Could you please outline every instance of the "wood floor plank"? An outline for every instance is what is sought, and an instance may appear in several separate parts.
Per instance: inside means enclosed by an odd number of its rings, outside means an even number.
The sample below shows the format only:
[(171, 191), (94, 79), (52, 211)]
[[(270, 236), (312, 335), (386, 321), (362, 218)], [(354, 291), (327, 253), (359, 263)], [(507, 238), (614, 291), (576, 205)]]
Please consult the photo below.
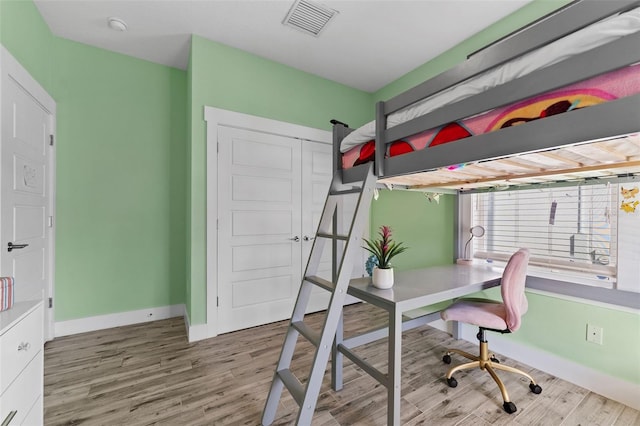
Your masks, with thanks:
[(491, 424), (473, 414), (470, 414), (470, 415), (466, 417), (461, 421), (456, 424), (456, 426), (490, 426)]
[[(59, 338), (45, 345), (44, 403), (46, 425), (252, 425), (259, 424), (287, 326), (285, 321), (222, 335), (195, 343), (188, 344), (183, 319), (175, 318)], [(499, 390), (488, 374), (478, 369), (458, 372), (458, 388), (449, 388), (444, 379), (448, 366), (441, 361), (447, 347), (456, 347), (473, 353), (477, 352), (477, 345), (452, 339), (447, 333), (425, 326), (403, 334), (401, 409), (402, 423), (408, 425), (432, 424), (469, 426), (504, 425), (638, 425), (640, 412), (508, 359), (501, 359), (503, 363), (530, 371), (543, 387), (542, 395), (533, 395), (528, 388), (528, 381), (512, 374), (499, 372), (519, 410), (512, 416), (501, 410), (502, 400)], [(384, 425), (386, 421), (386, 389), (345, 358), (344, 367), (344, 389), (338, 392), (331, 390), (329, 366), (327, 366), (313, 420), (313, 426), (366, 425)], [(365, 304), (346, 307), (344, 327), (346, 337), (387, 323), (385, 312)], [(358, 353), (382, 371), (386, 371), (387, 342), (383, 339), (357, 349)], [(289, 393), (284, 389), (273, 425), (293, 425), (297, 414), (297, 405)], [(292, 366), (306, 380), (313, 357), (312, 345), (300, 338)], [(324, 318), (322, 313), (305, 317), (311, 327), (319, 328)], [(463, 361), (454, 356), (454, 364)]]
[(158, 426), (192, 425), (204, 424), (204, 413), (202, 408), (188, 409), (184, 409), (177, 410), (159, 415), (155, 422), (147, 422), (147, 424), (152, 424)]
[(576, 406), (577, 407), (590, 391), (559, 379), (556, 379), (546, 385), (542, 384), (544, 390), (540, 395), (536, 395), (536, 399), (534, 403), (522, 410), (516, 417), (516, 423), (523, 426), (542, 426), (550, 424), (560, 425)]
[(629, 407), (625, 406), (622, 413), (620, 415), (616, 420), (614, 424), (616, 426), (635, 426), (640, 425), (640, 411), (635, 410)]
[(563, 426), (574, 426), (587, 424), (593, 426), (599, 426), (612, 425), (622, 413), (625, 409), (624, 405), (606, 398), (590, 391), (589, 393), (580, 403), (576, 408), (562, 423)]

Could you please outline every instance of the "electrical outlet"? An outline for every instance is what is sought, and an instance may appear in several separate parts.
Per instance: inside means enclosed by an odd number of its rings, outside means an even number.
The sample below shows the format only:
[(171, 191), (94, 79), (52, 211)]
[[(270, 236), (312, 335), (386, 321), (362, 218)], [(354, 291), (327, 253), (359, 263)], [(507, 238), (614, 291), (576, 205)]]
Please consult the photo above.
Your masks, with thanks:
[(586, 341), (601, 345), (603, 344), (603, 329), (602, 327), (590, 324), (587, 324)]

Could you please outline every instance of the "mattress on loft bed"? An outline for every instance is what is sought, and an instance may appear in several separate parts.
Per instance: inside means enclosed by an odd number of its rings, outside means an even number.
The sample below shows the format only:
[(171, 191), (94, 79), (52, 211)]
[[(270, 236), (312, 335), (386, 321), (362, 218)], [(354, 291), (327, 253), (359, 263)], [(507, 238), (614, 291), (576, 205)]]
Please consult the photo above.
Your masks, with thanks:
[[(439, 107), (456, 102), (562, 61), (576, 55), (593, 49), (640, 30), (640, 7), (630, 11), (604, 19), (541, 48), (513, 60), (499, 67), (492, 69), (387, 116), (387, 128), (393, 127), (435, 110)], [(343, 155), (343, 167), (347, 168), (367, 161), (373, 158), (375, 131), (375, 122), (370, 122), (347, 135), (341, 143), (341, 151)], [(465, 128), (466, 119), (460, 122), (453, 123), (431, 132), (432, 139), (438, 143), (460, 139), (462, 137), (489, 132), (493, 129), (477, 129)], [(387, 149), (387, 155), (393, 156), (419, 149), (422, 142), (418, 142), (416, 147), (412, 145), (412, 137), (389, 145)], [(623, 93), (611, 94), (607, 100), (628, 96), (637, 92), (626, 91)], [(587, 80), (593, 89), (600, 89), (594, 86), (600, 82), (593, 83), (592, 79)], [(494, 110), (503, 112), (515, 106), (508, 106)], [(562, 109), (561, 105), (553, 109), (555, 114)], [(608, 74), (609, 78), (617, 79), (614, 72)], [(560, 90), (569, 90), (573, 85)], [(534, 97), (539, 100), (543, 95)], [(533, 99), (523, 103), (532, 103)]]
[[(583, 108), (640, 93), (640, 64), (635, 64), (618, 70), (533, 97), (533, 98), (454, 122), (436, 129), (431, 129), (389, 144), (386, 155), (392, 157), (435, 146), (472, 136), (491, 132), (504, 128), (514, 126)], [(354, 147), (342, 155), (343, 168), (348, 168), (374, 160), (375, 146), (374, 140)]]

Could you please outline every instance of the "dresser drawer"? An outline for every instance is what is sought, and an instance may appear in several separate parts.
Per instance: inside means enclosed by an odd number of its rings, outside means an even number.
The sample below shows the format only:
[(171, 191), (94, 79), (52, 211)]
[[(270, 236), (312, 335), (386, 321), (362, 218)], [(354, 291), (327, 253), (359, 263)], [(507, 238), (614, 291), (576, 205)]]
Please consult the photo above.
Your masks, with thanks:
[[(39, 350), (33, 359), (11, 385), (5, 390), (0, 398), (0, 422), (5, 420), (9, 416), (12, 411), (16, 411), (15, 415), (9, 425), (19, 425), (23, 424), (31, 426), (41, 424), (42, 410), (41, 406), (35, 404), (38, 400), (42, 398), (43, 376), (43, 351)], [(41, 419), (34, 423), (26, 423), (26, 418), (32, 418)], [(32, 412), (35, 408), (36, 412)]]
[(44, 418), (42, 415), (43, 411), (42, 406), (42, 398), (40, 396), (29, 412), (22, 422), (23, 426), (41, 426), (44, 422)]
[(38, 426), (43, 425), (43, 402), (42, 397), (39, 397), (25, 418), (23, 419), (22, 424), (26, 426)]
[(0, 364), (0, 393), (4, 394), (6, 390), (9, 386), (33, 358), (37, 354), (43, 350), (43, 309), (41, 303), (36, 309), (31, 312), (14, 325), (0, 337), (0, 358), (2, 361)]

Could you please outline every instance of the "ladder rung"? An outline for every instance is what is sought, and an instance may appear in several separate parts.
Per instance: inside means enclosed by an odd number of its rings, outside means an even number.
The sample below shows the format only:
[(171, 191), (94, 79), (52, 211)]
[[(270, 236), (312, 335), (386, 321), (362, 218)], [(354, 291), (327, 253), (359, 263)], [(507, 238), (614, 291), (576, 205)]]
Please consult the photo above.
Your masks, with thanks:
[(316, 233), (316, 237), (326, 238), (331, 239), (336, 239), (345, 241), (349, 239), (349, 237), (344, 235), (338, 235), (323, 233), (318, 233), (320, 232)]
[(342, 190), (334, 190), (330, 191), (330, 196), (348, 195), (351, 194), (358, 194), (362, 192), (362, 188), (358, 187), (353, 187), (353, 188)]
[(333, 282), (329, 281), (317, 276), (307, 276), (306, 275), (305, 280), (320, 287), (321, 287), (330, 292), (333, 292), (335, 288), (335, 284)]
[(302, 406), (304, 399), (304, 389), (301, 383), (289, 369), (278, 370), (277, 374), (280, 378), (285, 386), (289, 391), (298, 405), (298, 406)]
[(310, 342), (317, 347), (320, 341), (320, 335), (306, 324), (302, 321), (292, 322), (291, 326), (294, 328)]

